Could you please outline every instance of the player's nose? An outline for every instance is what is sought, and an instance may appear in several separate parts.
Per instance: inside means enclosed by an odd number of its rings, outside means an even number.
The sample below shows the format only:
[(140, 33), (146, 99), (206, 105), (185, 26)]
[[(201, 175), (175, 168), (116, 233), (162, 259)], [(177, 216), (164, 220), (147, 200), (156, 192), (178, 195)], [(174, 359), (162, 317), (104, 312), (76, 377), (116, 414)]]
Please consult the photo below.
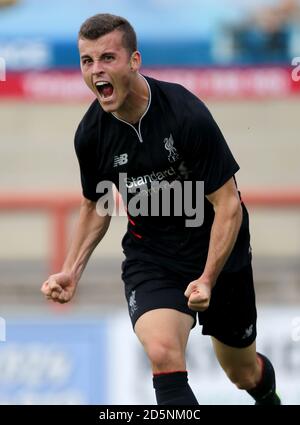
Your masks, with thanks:
[(93, 75), (97, 75), (102, 73), (104, 72), (102, 64), (100, 61), (94, 61), (92, 67), (92, 71)]

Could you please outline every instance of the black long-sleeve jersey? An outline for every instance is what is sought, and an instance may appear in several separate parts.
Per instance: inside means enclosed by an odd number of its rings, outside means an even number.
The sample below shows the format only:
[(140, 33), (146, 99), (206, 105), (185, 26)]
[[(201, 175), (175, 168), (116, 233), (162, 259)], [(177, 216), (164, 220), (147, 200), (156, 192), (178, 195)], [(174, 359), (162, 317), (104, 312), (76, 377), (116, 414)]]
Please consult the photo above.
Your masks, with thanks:
[[(80, 123), (75, 136), (75, 147), (80, 167), (83, 196), (93, 201), (97, 201), (101, 195), (96, 189), (100, 181), (112, 181), (124, 196), (124, 190), (128, 199), (125, 206), (130, 207), (130, 200), (138, 193), (151, 199), (154, 182), (162, 184), (160, 191), (164, 190), (164, 181), (171, 185), (179, 181), (183, 187), (187, 181), (193, 182), (193, 197), (195, 197), (196, 181), (204, 182), (204, 195), (212, 193), (221, 187), (237, 172), (239, 168), (218, 126), (202, 101), (180, 85), (156, 80), (144, 76), (149, 90), (149, 100), (147, 109), (137, 124), (132, 125), (103, 110), (97, 100), (94, 101)], [(127, 259), (147, 261), (162, 264), (180, 273), (190, 272), (201, 273), (205, 265), (214, 213), (212, 204), (204, 197), (203, 203), (204, 213), (204, 222), (196, 227), (187, 226), (187, 217), (182, 205), (183, 214), (178, 217), (171, 207), (170, 216), (164, 216), (160, 210), (159, 215), (133, 215), (128, 207), (128, 228), (122, 242), (123, 249)], [(235, 246), (224, 268), (226, 272), (240, 269), (251, 261), (251, 257), (248, 213), (243, 203), (243, 220)], [(185, 193), (183, 189), (182, 200)]]

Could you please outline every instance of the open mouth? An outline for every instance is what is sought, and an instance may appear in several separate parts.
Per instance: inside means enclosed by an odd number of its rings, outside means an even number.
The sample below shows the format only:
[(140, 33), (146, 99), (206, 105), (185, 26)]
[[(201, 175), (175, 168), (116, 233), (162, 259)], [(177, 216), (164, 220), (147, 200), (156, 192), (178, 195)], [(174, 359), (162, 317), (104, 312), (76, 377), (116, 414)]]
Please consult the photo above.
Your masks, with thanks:
[(99, 92), (100, 96), (104, 98), (108, 98), (112, 96), (114, 89), (111, 83), (110, 83), (106, 81), (100, 81), (102, 82), (98, 82), (95, 84), (98, 92)]

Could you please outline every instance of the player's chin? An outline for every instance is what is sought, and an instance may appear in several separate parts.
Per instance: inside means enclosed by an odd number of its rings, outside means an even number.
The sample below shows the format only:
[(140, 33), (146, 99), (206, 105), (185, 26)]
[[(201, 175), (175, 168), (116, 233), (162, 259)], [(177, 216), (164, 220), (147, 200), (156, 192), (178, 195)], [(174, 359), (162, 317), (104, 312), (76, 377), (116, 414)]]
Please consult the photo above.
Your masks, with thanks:
[(104, 105), (100, 102), (100, 104), (104, 112), (109, 113), (115, 113), (117, 110), (118, 109), (110, 106)]
[(112, 96), (109, 98), (105, 98), (99, 95), (98, 94), (97, 98), (103, 110), (108, 113), (112, 113), (117, 111), (118, 109), (118, 104), (114, 96)]

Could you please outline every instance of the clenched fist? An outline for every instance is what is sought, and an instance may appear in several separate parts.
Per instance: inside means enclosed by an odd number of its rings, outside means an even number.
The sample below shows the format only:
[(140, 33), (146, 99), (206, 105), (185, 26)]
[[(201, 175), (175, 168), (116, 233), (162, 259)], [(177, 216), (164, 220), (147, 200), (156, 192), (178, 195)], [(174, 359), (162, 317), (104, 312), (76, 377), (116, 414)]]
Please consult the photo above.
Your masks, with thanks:
[(61, 303), (65, 303), (71, 300), (75, 292), (76, 288), (76, 284), (72, 278), (68, 273), (60, 273), (54, 274), (49, 277), (47, 281), (44, 282), (41, 288), (41, 292), (45, 295), (47, 299), (52, 301)]
[(191, 310), (198, 311), (205, 311), (209, 306), (211, 295), (211, 288), (209, 284), (205, 283), (199, 279), (191, 282), (188, 286), (184, 294), (188, 299), (188, 306)]

